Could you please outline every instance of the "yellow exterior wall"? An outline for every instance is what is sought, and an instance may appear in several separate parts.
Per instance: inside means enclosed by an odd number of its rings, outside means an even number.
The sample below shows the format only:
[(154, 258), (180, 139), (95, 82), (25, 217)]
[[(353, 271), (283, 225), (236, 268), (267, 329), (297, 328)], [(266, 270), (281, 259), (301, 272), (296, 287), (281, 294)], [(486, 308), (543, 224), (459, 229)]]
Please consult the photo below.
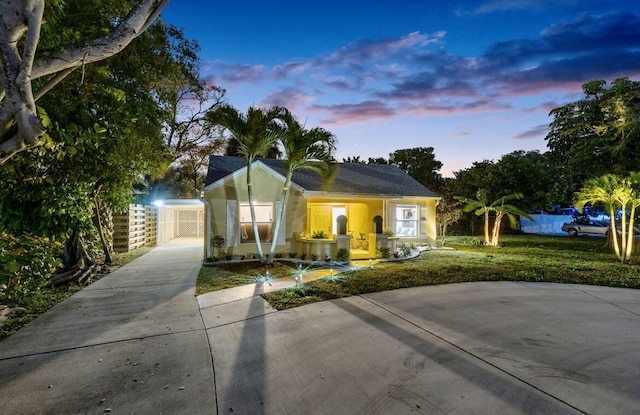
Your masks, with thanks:
[[(369, 233), (374, 231), (373, 217), (377, 215), (383, 215), (383, 201), (379, 199), (340, 198), (312, 197), (307, 199), (307, 222), (303, 232), (310, 234), (321, 228), (318, 220), (313, 213), (321, 211), (321, 208), (345, 207), (348, 220), (347, 225), (347, 232), (353, 232), (354, 236), (360, 233)], [(332, 233), (337, 232), (333, 228)]]

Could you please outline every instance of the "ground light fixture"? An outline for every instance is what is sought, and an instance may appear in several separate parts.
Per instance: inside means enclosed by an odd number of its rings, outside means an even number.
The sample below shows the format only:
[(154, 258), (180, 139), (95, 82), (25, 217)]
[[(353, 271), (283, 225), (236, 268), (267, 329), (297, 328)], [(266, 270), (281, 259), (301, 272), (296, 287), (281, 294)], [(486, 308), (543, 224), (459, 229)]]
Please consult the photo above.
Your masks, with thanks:
[(270, 271), (268, 270), (266, 270), (264, 276), (260, 274), (258, 274), (257, 278), (257, 282), (265, 282), (271, 286), (272, 285), (270, 281)]
[(296, 267), (296, 272), (295, 270), (294, 276), (295, 284), (298, 285), (302, 282), (304, 274), (307, 272), (308, 268), (303, 268), (302, 264), (298, 263)]

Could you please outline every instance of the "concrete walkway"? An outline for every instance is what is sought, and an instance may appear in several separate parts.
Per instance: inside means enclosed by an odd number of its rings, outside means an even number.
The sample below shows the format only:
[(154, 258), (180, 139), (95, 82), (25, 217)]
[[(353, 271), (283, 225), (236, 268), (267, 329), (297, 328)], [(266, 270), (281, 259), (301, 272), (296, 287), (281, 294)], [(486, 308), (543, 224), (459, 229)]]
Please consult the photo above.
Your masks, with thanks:
[(65, 301), (0, 345), (0, 413), (17, 414), (101, 413), (144, 414), (394, 414), (406, 413), (507, 414), (637, 414), (640, 407), (640, 291), (586, 286), (500, 282), (472, 283), (405, 289), (341, 299), (275, 313), (259, 295), (265, 286), (259, 284), (193, 298), (193, 285), (200, 261), (201, 246), (174, 244), (162, 246)]
[(108, 412), (120, 414), (216, 414), (214, 378), (210, 351), (203, 323), (194, 294), (195, 282), (202, 258), (202, 240), (177, 240), (153, 250), (86, 288), (52, 309), (0, 344), (0, 414), (94, 414)]

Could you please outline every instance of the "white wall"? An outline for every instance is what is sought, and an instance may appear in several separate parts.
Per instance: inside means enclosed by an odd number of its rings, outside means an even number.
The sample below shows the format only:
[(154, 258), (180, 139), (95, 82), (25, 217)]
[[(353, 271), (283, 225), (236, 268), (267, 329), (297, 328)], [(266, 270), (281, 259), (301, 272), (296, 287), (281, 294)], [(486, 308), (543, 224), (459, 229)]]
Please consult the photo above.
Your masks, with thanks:
[(526, 219), (527, 218), (520, 217), (520, 224), (522, 232), (536, 234), (563, 234), (562, 225), (566, 222), (572, 222), (572, 215), (558, 215), (536, 214), (529, 215), (535, 220), (533, 222)]

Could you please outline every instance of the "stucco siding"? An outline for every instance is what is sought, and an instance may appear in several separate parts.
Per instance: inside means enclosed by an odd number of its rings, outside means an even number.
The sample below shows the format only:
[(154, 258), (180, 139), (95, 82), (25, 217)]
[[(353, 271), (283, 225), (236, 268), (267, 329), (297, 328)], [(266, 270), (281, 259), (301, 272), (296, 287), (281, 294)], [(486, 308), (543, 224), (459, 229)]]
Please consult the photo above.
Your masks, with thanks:
[[(230, 214), (229, 209), (238, 209), (241, 204), (248, 203), (248, 197), (246, 181), (246, 172), (242, 171), (238, 174), (231, 175), (205, 190), (204, 197), (211, 207), (211, 218), (209, 232), (209, 240), (218, 234), (224, 238), (225, 242), (223, 247), (213, 248), (212, 256), (220, 256), (224, 254), (235, 255), (247, 255), (257, 252), (255, 243), (241, 243), (237, 237), (240, 232), (238, 225), (238, 216)], [(258, 164), (253, 166), (251, 174), (254, 204), (265, 203), (271, 203), (275, 205), (281, 200), (284, 178)], [(277, 246), (276, 252), (287, 251), (292, 237), (292, 229), (294, 229), (306, 220), (305, 216), (304, 201), (300, 192), (294, 188), (290, 189), (285, 215), (286, 222), (283, 230), (286, 244)], [(264, 253), (268, 252), (271, 246), (271, 240), (261, 242)], [(275, 225), (276, 208), (274, 209), (273, 225)], [(235, 205), (230, 205), (227, 201), (236, 201)], [(229, 218), (233, 218), (233, 223), (228, 223)]]

